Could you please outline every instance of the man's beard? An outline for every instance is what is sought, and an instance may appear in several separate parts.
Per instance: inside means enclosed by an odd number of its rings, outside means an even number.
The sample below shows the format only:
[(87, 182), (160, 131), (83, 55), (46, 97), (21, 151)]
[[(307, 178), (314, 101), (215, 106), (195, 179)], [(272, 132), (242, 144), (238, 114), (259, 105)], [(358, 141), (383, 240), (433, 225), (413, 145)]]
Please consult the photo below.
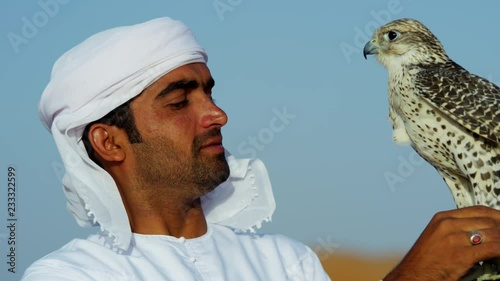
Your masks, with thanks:
[[(133, 144), (133, 148), (137, 166), (136, 168), (141, 184), (146, 185), (144, 188), (152, 187), (156, 189), (160, 187), (173, 188), (175, 192), (179, 192), (193, 195), (195, 197), (199, 197), (212, 191), (229, 177), (229, 167), (224, 153), (205, 155), (201, 148), (204, 142), (221, 135), (220, 129), (213, 129), (200, 136), (195, 138), (192, 145), (192, 155), (186, 155), (181, 153), (172, 140), (168, 139), (160, 138), (145, 140), (141, 143)], [(178, 190), (181, 188), (185, 190)]]
[(213, 129), (200, 136), (195, 138), (193, 142), (193, 157), (194, 161), (192, 167), (194, 174), (195, 183), (200, 186), (204, 186), (211, 191), (226, 180), (229, 176), (230, 170), (224, 152), (212, 155), (202, 155), (202, 145), (207, 141), (215, 137), (221, 137), (220, 129)]

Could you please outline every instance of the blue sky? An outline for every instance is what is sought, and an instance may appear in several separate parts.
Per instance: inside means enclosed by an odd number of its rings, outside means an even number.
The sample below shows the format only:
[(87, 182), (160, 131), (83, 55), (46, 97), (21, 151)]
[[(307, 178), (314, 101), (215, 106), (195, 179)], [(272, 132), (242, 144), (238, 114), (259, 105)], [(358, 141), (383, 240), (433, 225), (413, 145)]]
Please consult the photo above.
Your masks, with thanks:
[[(35, 260), (60, 247), (75, 237), (85, 237), (97, 229), (80, 229), (66, 209), (61, 184), (61, 162), (51, 136), (38, 121), (37, 103), (48, 80), (53, 63), (65, 51), (94, 33), (116, 26), (132, 24), (163, 16), (179, 19), (189, 25), (209, 56), (209, 66), (217, 82), (213, 96), (229, 116), (229, 124), (223, 129), (225, 146), (239, 157), (259, 157), (267, 164), (278, 206), (272, 223), (264, 226), (262, 231), (281, 233), (309, 244), (335, 245), (335, 251), (355, 251), (372, 254), (407, 251), (435, 212), (455, 208), (449, 191), (435, 170), (413, 154), (412, 149), (394, 144), (391, 139), (391, 128), (387, 118), (387, 77), (385, 69), (372, 58), (365, 61), (360, 50), (375, 28), (395, 18), (410, 17), (422, 21), (439, 37), (448, 53), (455, 61), (475, 74), (500, 82), (498, 52), (500, 19), (497, 15), (500, 3), (492, 0), (479, 2), (391, 0), (375, 1), (311, 1), (187, 0), (111, 1), (41, 0), (37, 1), (6, 1), (0, 12), (0, 83), (2, 99), (0, 106), (0, 184), (0, 222), (6, 226), (0, 228), (0, 280), (18, 280), (25, 268)], [(9, 252), (7, 221), (7, 168), (12, 165), (17, 169), (16, 226), (16, 274), (7, 273), (6, 256)]]

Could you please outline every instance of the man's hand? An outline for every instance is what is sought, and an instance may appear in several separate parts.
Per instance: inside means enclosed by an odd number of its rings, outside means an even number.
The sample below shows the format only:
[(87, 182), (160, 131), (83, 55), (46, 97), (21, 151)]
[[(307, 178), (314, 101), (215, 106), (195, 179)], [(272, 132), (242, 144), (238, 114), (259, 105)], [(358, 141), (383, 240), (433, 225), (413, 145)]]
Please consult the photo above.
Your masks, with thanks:
[[(500, 211), (481, 206), (471, 207), (437, 213), (429, 223), (414, 245), (396, 268), (385, 277), (383, 281), (438, 281), (451, 281), (460, 280), (476, 262), (500, 257)], [(482, 243), (478, 245), (472, 245), (470, 241), (470, 232), (476, 230), (484, 237)]]

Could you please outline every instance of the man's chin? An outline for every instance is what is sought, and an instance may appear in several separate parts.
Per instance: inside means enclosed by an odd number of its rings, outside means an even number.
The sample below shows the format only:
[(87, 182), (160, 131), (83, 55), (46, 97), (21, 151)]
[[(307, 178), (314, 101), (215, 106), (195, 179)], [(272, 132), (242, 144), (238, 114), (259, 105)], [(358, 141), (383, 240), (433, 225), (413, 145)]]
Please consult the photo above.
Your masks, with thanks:
[(213, 167), (214, 170), (227, 169), (229, 172), (229, 167), (225, 156), (225, 152), (223, 149), (222, 151), (215, 153), (203, 153), (200, 155), (202, 159), (200, 160), (205, 163), (205, 165), (211, 169), (213, 165), (214, 169)]
[(217, 178), (218, 176), (220, 183), (216, 185), (218, 185), (222, 183), (228, 179), (230, 174), (230, 169), (227, 161), (224, 154), (221, 154), (217, 160), (217, 167), (214, 172), (214, 176), (218, 174)]
[(220, 185), (226, 181), (229, 177), (229, 172), (218, 171), (218, 173), (214, 173), (210, 179), (205, 179), (201, 185), (203, 195), (205, 195), (211, 192), (217, 188)]
[(198, 175), (197, 177), (199, 185), (209, 192), (228, 179), (230, 175), (230, 169), (224, 153), (224, 152), (217, 154), (203, 157), (202, 161), (195, 170), (197, 171)]

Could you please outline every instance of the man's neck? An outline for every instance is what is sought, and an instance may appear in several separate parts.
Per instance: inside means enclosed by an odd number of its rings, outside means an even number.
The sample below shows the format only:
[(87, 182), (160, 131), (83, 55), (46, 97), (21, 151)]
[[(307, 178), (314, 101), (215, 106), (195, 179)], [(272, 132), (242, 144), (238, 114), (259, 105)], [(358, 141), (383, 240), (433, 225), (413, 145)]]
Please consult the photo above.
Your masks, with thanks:
[(176, 237), (193, 238), (199, 237), (203, 235), (207, 232), (207, 223), (201, 205), (200, 199), (184, 202), (180, 199), (169, 198), (169, 199), (159, 200), (156, 197), (156, 200), (148, 200), (148, 202), (156, 202), (153, 204), (126, 204), (126, 208), (131, 226), (132, 232), (136, 233), (145, 234), (167, 235)]

